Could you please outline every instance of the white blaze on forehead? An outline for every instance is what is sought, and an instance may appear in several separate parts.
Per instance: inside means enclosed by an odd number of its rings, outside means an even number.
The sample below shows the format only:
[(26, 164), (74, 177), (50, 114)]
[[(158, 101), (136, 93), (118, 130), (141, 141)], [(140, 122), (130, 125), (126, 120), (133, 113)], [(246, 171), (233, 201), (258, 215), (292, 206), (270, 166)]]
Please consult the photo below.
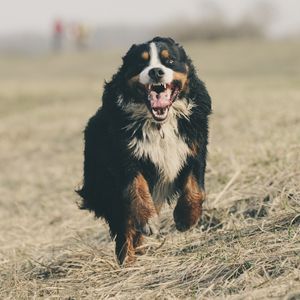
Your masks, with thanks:
[(163, 83), (170, 83), (173, 79), (173, 70), (169, 68), (168, 68), (162, 64), (159, 57), (159, 53), (156, 45), (153, 41), (151, 44), (150, 42), (150, 61), (148, 66), (140, 73), (139, 78), (140, 83), (144, 84), (148, 84), (153, 82), (149, 75), (149, 71), (153, 68), (160, 68), (164, 71), (164, 75), (161, 81)]
[(161, 65), (161, 64), (158, 54), (157, 48), (155, 44), (156, 43), (151, 43), (150, 46), (150, 66), (157, 66)]

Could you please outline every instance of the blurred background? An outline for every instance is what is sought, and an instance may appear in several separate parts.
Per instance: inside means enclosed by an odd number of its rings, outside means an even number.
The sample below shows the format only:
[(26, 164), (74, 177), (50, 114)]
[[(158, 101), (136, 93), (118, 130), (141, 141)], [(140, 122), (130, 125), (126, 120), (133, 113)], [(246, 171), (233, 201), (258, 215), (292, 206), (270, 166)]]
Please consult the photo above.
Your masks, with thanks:
[(154, 0), (148, 3), (143, 3), (137, 0), (131, 0), (124, 2), (115, 0), (103, 2), (93, 0), (72, 2), (71, 0), (58, 0), (48, 1), (30, 0), (23, 2), (13, 0), (2, 3), (0, 15), (1, 20), (0, 35), (0, 53), (16, 53), (39, 54), (51, 51), (63, 51), (97, 49), (107, 49), (113, 47), (127, 47), (133, 43), (146, 40), (157, 34), (173, 36), (177, 40), (181, 42), (195, 40), (212, 40), (228, 38), (266, 38), (271, 39), (300, 38), (300, 20), (299, 16), (300, 4), (298, 0), (241, 0), (192, 0), (186, 1), (170, 0), (162, 1)]
[[(128, 295), (121, 299), (131, 299), (134, 292), (143, 299), (163, 297), (154, 287), (161, 285), (162, 291), (171, 291), (165, 298), (198, 298), (194, 291), (205, 292), (208, 298), (221, 297), (236, 294), (242, 299), (246, 299), (244, 292), (264, 288), (281, 299), (299, 282), (299, 242), (291, 226), (292, 222), (299, 219), (300, 203), (300, 143), (300, 0), (179, 0), (123, 1), (25, 0), (0, 0), (0, 266), (0, 299), (30, 299), (34, 298), (91, 299), (113, 298), (127, 288)], [(206, 84), (212, 99), (213, 113), (210, 119), (210, 137), (206, 181), (207, 200), (204, 205), (203, 221), (197, 228), (183, 235), (175, 231), (171, 208), (167, 207), (162, 215), (162, 233), (168, 240), (155, 255), (149, 254), (140, 258), (134, 273), (125, 271), (115, 281), (111, 280), (118, 268), (114, 259), (114, 246), (109, 237), (107, 226), (101, 221), (96, 222), (91, 214), (79, 210), (75, 202), (79, 200), (74, 190), (81, 185), (83, 160), (83, 130), (88, 119), (100, 106), (104, 80), (109, 80), (121, 65), (121, 58), (132, 44), (145, 41), (157, 35), (170, 36), (182, 44), (193, 61), (200, 77)], [(218, 233), (213, 227), (235, 236), (239, 228), (250, 233), (234, 247), (225, 234), (220, 246)], [(199, 242), (204, 240), (196, 254), (200, 264), (195, 264), (188, 251), (180, 251), (180, 243), (188, 245)], [(249, 273), (243, 275), (237, 263), (242, 252), (246, 255), (242, 262), (251, 262)], [(253, 224), (263, 230), (253, 237)], [(147, 241), (151, 247), (159, 244), (154, 238)], [(188, 274), (184, 261), (193, 264)], [(205, 229), (212, 238), (205, 243)], [(228, 266), (232, 266), (233, 273), (224, 274)], [(139, 285), (141, 277), (148, 281), (144, 286)], [(147, 276), (153, 273), (153, 269), (157, 270), (158, 277)], [(214, 282), (223, 273), (225, 280)], [(271, 224), (269, 233), (263, 224)], [(215, 273), (216, 261), (221, 269)], [(277, 230), (284, 219), (288, 222)], [(261, 295), (265, 298), (265, 289)]]

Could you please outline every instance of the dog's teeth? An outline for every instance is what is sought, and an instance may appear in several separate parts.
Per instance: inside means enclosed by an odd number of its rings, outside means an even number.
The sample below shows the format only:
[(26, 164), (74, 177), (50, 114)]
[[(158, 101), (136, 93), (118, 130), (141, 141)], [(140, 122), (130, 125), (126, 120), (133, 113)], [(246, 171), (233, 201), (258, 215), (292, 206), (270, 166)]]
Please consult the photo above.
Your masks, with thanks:
[(166, 84), (163, 84), (163, 85), (166, 90)]

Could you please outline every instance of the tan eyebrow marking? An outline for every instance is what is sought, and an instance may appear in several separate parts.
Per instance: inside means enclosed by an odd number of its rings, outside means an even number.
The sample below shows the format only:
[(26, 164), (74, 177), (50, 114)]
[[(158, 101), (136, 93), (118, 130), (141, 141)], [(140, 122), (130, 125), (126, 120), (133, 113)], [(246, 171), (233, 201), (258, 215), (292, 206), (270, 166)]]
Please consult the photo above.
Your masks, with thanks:
[(150, 54), (149, 56), (149, 52), (145, 51), (141, 54), (142, 59), (147, 60), (149, 60)]
[(164, 49), (166, 50), (162, 50), (161, 55), (163, 58), (169, 58), (169, 54), (168, 50)]

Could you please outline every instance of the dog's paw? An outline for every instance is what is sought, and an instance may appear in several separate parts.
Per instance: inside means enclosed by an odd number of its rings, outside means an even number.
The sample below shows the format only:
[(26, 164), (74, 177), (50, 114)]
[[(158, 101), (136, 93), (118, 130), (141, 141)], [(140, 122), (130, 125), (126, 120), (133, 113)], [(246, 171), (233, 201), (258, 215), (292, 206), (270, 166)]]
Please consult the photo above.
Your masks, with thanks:
[(173, 213), (176, 229), (181, 232), (187, 231), (188, 230), (197, 224), (200, 218), (201, 214), (201, 207), (193, 207), (186, 205), (182, 203), (178, 203)]
[(191, 227), (191, 225), (186, 223), (187, 222), (182, 222), (178, 220), (175, 220), (175, 226), (178, 231), (183, 232), (184, 232), (190, 229)]
[(184, 219), (179, 217), (177, 214), (174, 214), (174, 218), (176, 229), (181, 232), (184, 232), (190, 229), (194, 224), (193, 224), (187, 220)]
[(159, 232), (159, 219), (157, 215), (154, 216), (148, 219), (148, 221), (145, 225), (137, 224), (136, 225), (136, 230), (147, 236), (153, 235), (157, 235)]

